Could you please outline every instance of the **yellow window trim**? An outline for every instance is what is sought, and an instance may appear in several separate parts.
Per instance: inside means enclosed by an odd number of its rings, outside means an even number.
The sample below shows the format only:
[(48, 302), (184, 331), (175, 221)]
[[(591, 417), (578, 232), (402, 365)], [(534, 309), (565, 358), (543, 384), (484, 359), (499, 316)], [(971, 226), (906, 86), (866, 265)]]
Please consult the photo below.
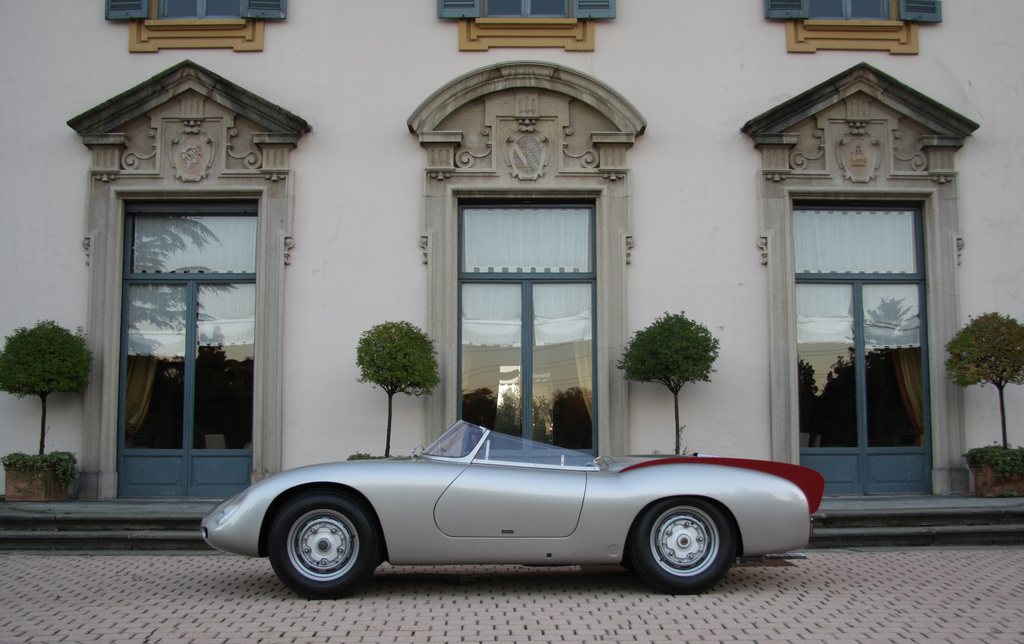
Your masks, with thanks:
[(869, 21), (797, 19), (786, 21), (787, 51), (794, 53), (813, 53), (820, 49), (835, 50), (875, 50), (888, 51), (893, 54), (919, 54), (918, 27), (917, 23), (898, 21)]
[[(892, 54), (919, 54), (918, 23), (899, 20), (871, 21), (795, 19), (786, 22), (787, 50), (792, 53), (813, 53), (820, 49), (831, 50), (855, 50), (888, 51)], [(890, 0), (890, 16), (899, 16), (899, 0)]]
[(470, 18), (459, 20), (459, 47), (461, 51), (482, 51), (494, 47), (541, 48), (561, 47), (568, 51), (593, 51), (595, 47), (594, 20), (579, 20), (571, 18)]
[[(211, 19), (165, 20), (158, 19), (132, 20), (129, 24), (129, 52), (155, 52), (162, 49), (230, 48), (236, 51), (264, 51), (264, 20), (240, 18), (238, 19)], [(158, 16), (158, 0), (150, 0), (150, 16)]]

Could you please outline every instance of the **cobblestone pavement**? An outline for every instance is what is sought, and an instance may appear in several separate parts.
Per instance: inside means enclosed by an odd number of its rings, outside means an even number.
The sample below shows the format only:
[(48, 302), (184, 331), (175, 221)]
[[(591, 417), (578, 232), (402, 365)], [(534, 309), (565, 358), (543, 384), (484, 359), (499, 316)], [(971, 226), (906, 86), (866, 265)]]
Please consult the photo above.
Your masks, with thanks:
[(809, 551), (807, 560), (735, 567), (718, 587), (700, 596), (668, 596), (652, 593), (630, 573), (618, 567), (523, 568), (519, 567), (381, 567), (369, 584), (347, 600), (309, 602), (290, 593), (276, 580), (268, 561), (228, 555), (66, 555), (0, 554), (0, 642), (252, 643), (257, 642), (691, 642), (695, 641), (886, 642), (952, 642), (1019, 643), (1024, 641), (1024, 548)]

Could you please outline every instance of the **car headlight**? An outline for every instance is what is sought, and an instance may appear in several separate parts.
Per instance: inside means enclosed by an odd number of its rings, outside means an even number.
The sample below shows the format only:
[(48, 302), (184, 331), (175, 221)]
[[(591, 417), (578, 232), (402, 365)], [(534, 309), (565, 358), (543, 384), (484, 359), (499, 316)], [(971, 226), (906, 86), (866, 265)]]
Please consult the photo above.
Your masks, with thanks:
[(219, 526), (228, 521), (244, 500), (247, 494), (248, 489), (230, 498), (219, 505), (214, 510), (210, 515), (211, 520), (215, 525)]

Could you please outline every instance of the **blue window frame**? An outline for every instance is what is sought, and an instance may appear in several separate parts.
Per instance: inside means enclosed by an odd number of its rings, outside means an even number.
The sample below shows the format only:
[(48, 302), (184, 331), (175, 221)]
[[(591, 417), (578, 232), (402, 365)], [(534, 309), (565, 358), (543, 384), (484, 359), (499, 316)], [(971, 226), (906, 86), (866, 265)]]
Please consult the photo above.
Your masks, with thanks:
[(569, 17), (569, 0), (484, 0), (483, 17)]
[(899, 20), (915, 22), (942, 22), (941, 0), (898, 0), (895, 6), (898, 7), (898, 15), (892, 15), (890, 0), (764, 0), (765, 17), (771, 19), (787, 20), (794, 19), (827, 19), (850, 20)]
[(920, 209), (896, 206), (838, 207), (834, 205), (800, 206), (794, 210), (799, 410), (802, 461), (825, 473), (829, 493), (927, 492), (929, 461), (929, 411), (924, 252)]
[(576, 450), (593, 450), (596, 443), (594, 409), (596, 288), (594, 214), (593, 205), (536, 204), (522, 205), (481, 204), (460, 207), (459, 331), (460, 419), (502, 432)]
[(159, 0), (157, 7), (157, 16), (150, 15), (150, 0), (105, 0), (105, 16), (107, 20), (132, 20), (158, 18), (163, 19), (204, 19), (259, 18), (269, 20), (285, 20), (287, 0)]
[(580, 19), (615, 19), (615, 0), (437, 0), (437, 18), (448, 19), (491, 17), (521, 17), (536, 18), (569, 17)]
[(253, 435), (257, 226), (255, 202), (156, 203), (134, 202), (126, 205), (119, 416), (119, 494), (126, 496), (214, 496), (240, 490), (249, 483)]
[(810, 19), (878, 20), (888, 20), (890, 16), (889, 5), (889, 0), (809, 0)]

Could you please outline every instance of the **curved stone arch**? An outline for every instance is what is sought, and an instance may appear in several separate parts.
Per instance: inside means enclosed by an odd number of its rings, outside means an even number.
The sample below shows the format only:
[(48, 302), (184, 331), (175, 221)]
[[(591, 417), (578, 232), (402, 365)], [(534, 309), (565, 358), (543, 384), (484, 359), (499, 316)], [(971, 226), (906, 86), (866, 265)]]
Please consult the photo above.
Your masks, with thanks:
[(645, 120), (631, 103), (610, 87), (597, 79), (567, 67), (545, 62), (515, 61), (500, 63), (475, 70), (455, 79), (438, 89), (415, 110), (408, 120), (409, 130), (415, 134), (433, 130), (449, 115), (464, 105), (483, 96), (508, 89), (525, 88), (545, 89), (562, 94), (589, 105), (614, 123), (621, 131), (636, 135), (642, 134), (647, 125)]
[[(615, 366), (628, 337), (626, 314), (626, 270), (633, 244), (630, 181), (626, 153), (646, 127), (646, 120), (623, 96), (604, 83), (578, 71), (551, 63), (518, 61), (487, 66), (453, 79), (431, 94), (411, 115), (406, 124), (427, 151), (424, 167), (421, 245), (428, 283), (428, 332), (438, 345), (442, 380), (427, 404), (427, 426), (434, 437), (457, 418), (460, 393), (458, 315), (458, 214), (461, 201), (572, 201), (593, 204), (595, 220), (596, 272), (596, 344), (595, 402), (598, 450), (603, 453), (628, 453), (628, 387)], [(517, 167), (517, 143), (525, 138), (538, 147), (534, 167)]]

